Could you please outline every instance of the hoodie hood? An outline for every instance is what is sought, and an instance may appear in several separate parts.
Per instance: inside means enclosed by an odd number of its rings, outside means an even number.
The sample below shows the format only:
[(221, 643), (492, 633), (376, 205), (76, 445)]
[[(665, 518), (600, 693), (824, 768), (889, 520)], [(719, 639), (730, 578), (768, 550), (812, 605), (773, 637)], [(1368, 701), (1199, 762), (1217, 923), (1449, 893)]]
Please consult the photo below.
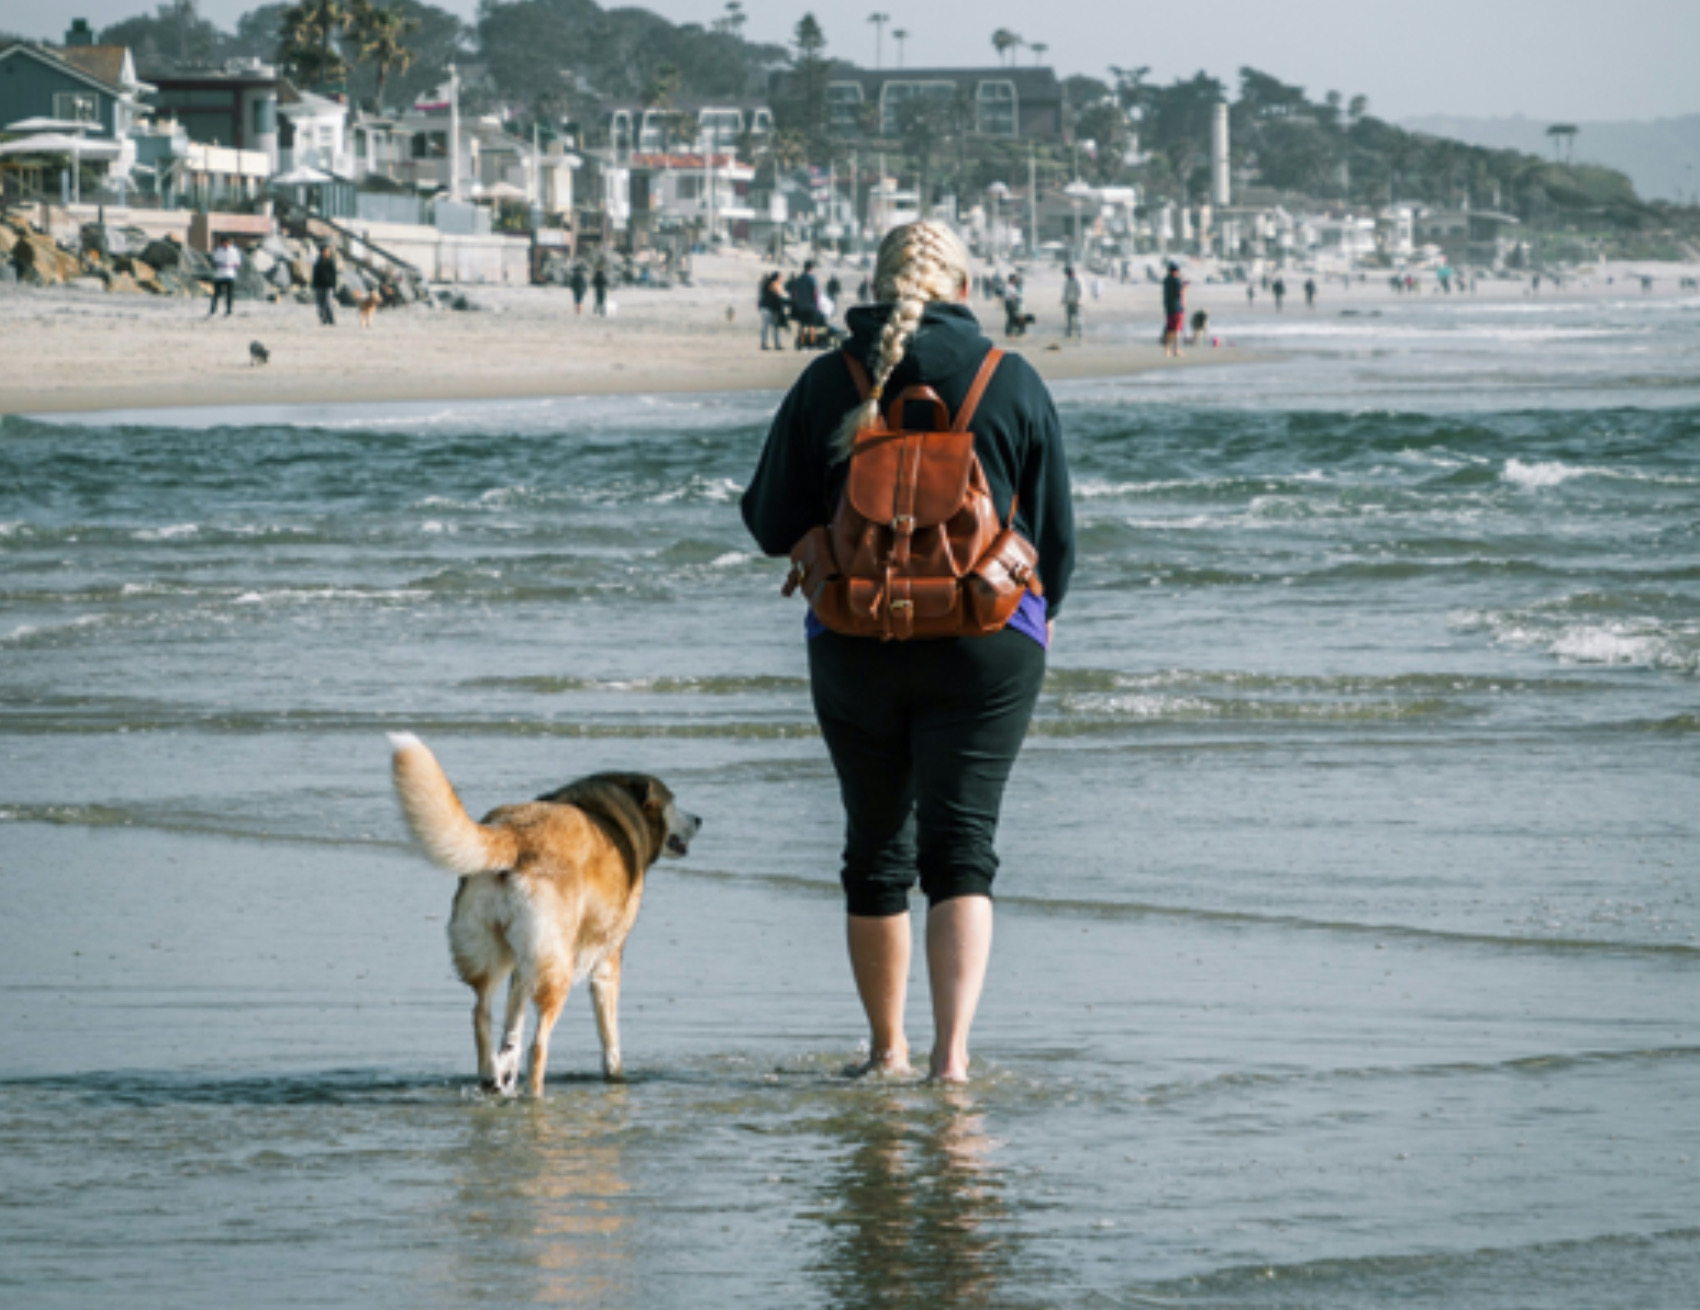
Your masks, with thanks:
[[(924, 306), (921, 324), (910, 342), (887, 387), (887, 395), (912, 384), (932, 385), (977, 367), (989, 346), (976, 317), (965, 304), (950, 302), (929, 302)], [(854, 306), (845, 315), (851, 336), (846, 348), (871, 371), (878, 341), (893, 308), (889, 303)]]

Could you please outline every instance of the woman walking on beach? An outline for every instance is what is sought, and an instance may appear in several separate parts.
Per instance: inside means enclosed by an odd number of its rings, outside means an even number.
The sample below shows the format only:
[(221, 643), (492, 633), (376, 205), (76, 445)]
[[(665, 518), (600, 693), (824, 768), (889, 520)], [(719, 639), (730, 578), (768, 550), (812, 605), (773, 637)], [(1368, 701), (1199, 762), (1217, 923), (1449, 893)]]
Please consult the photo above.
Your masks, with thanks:
[(1004, 789), (1042, 685), (1051, 625), (1067, 590), (1073, 557), (1072, 508), (1058, 419), (1045, 385), (1020, 357), (996, 357), (968, 306), (969, 253), (948, 226), (924, 221), (893, 229), (880, 246), (873, 285), (877, 302), (850, 310), (848, 344), (810, 366), (781, 404), (742, 506), (745, 522), (765, 553), (780, 556), (833, 516), (847, 482), (857, 435), (879, 422), (881, 401), (914, 386), (930, 387), (953, 416), (972, 406), (972, 443), (999, 519), (1037, 548), (1039, 589), (1026, 590), (1007, 625), (984, 635), (885, 640), (828, 629), (811, 609), (807, 622), (809, 667), (815, 711), (840, 782), (847, 828), (841, 877), (847, 899), (850, 965), (871, 1032), (869, 1059), (851, 1072), (901, 1076), (911, 1072), (903, 1019), (910, 954), (909, 892), (918, 880), (927, 899), (926, 948), (935, 1032), (928, 1072), (940, 1082), (967, 1079), (970, 1035), (991, 951), (995, 833)]

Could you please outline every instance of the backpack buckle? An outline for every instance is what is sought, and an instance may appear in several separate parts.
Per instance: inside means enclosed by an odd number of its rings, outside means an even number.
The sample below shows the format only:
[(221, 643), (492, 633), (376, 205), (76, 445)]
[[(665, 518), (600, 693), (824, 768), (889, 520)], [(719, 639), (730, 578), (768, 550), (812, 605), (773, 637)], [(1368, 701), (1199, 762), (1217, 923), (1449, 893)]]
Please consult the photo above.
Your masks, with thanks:
[(910, 515), (895, 515), (890, 522), (890, 529), (895, 533), (903, 535), (912, 535), (916, 519)]

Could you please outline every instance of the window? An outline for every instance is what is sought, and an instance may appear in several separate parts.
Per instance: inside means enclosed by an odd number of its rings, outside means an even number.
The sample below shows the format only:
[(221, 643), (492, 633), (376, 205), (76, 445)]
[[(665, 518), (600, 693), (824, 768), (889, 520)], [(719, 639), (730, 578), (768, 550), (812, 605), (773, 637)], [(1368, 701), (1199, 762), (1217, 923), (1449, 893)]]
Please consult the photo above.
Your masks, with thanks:
[(771, 134), (773, 128), (773, 120), (770, 110), (766, 108), (759, 108), (754, 111), (751, 129), (752, 134), (759, 135)]
[(702, 179), (694, 175), (680, 175), (675, 179), (677, 197), (680, 201), (697, 200), (703, 195)]
[(53, 95), (53, 109), (54, 117), (64, 120), (83, 123), (99, 124), (99, 107), (98, 98), (94, 93), (82, 92), (60, 92)]
[(885, 83), (881, 91), (880, 106), (880, 131), (882, 136), (895, 137), (901, 133), (900, 106), (913, 100), (928, 99), (949, 103), (955, 99), (957, 87), (953, 81), (903, 81), (893, 80)]
[[(826, 102), (828, 129), (838, 135), (852, 136), (860, 134), (860, 115), (864, 97), (863, 89), (859, 82), (830, 82), (826, 89)], [(764, 112), (758, 110), (758, 121)], [(766, 127), (771, 130), (771, 118)]]
[(1013, 82), (1004, 80), (979, 82), (976, 92), (976, 112), (977, 130), (981, 135), (1013, 137), (1018, 136), (1018, 100)]
[(703, 110), (699, 116), (699, 130), (705, 141), (712, 135), (714, 141), (722, 147), (736, 140), (743, 130), (743, 114), (735, 110)]

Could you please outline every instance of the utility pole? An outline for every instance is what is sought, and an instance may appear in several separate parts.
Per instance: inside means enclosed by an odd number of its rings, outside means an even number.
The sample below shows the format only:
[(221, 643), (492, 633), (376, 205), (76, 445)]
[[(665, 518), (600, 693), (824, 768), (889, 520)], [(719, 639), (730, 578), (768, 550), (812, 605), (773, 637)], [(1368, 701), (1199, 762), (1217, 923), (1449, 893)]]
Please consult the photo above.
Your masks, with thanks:
[(716, 233), (716, 205), (714, 168), (716, 137), (716, 128), (711, 124), (708, 129), (708, 152), (705, 160), (706, 182), (708, 193), (708, 251), (712, 254)]
[(1037, 240), (1037, 205), (1035, 144), (1030, 140), (1029, 157), (1029, 237), (1027, 254), (1030, 262), (1035, 258), (1038, 245)]
[(452, 62), (448, 67), (450, 83), (450, 136), (449, 149), (450, 168), (449, 191), (450, 200), (456, 202), (460, 201), (460, 155), (458, 98), (459, 88), (458, 68)]

